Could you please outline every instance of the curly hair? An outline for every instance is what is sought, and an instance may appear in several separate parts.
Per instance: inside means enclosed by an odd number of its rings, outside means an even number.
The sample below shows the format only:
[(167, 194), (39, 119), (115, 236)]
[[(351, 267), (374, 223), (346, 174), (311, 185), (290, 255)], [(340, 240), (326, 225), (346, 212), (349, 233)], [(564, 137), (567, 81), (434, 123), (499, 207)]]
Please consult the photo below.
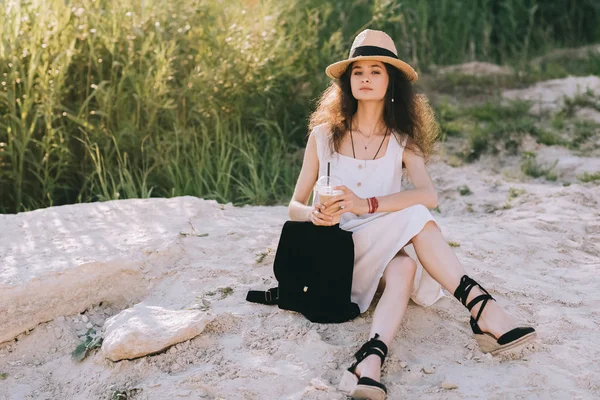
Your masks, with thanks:
[[(387, 63), (383, 63), (389, 76), (389, 82), (384, 101), (383, 119), (388, 129), (392, 131), (397, 141), (401, 143), (404, 138), (408, 136), (406, 147), (415, 153), (421, 156), (428, 162), (433, 151), (434, 146), (440, 135), (440, 129), (432, 109), (425, 95), (415, 93), (411, 84), (401, 71)], [(338, 151), (345, 134), (350, 130), (351, 118), (357, 109), (358, 101), (352, 94), (350, 81), (352, 66), (352, 62), (338, 80), (334, 80), (324, 91), (317, 103), (317, 108), (309, 117), (309, 133), (315, 127), (324, 123), (328, 125), (329, 131), (333, 133), (330, 140), (330, 151)], [(390, 101), (394, 92), (394, 102)]]

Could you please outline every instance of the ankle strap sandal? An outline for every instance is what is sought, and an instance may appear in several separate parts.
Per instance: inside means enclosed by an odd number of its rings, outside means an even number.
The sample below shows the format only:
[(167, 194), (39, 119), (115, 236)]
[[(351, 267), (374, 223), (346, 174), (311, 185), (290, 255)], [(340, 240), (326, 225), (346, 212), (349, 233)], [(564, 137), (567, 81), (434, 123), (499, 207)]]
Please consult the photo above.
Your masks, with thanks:
[[(479, 345), (482, 352), (494, 355), (506, 350), (512, 349), (525, 343), (533, 339), (536, 335), (535, 329), (531, 327), (521, 327), (515, 328), (507, 332), (498, 338), (488, 332), (483, 332), (477, 324), (487, 303), (490, 300), (497, 301), (483, 287), (474, 280), (465, 274), (461, 279), (459, 286), (455, 290), (454, 295), (470, 312), (477, 303), (482, 302), (475, 318), (471, 316), (470, 323), (474, 336)], [(468, 303), (466, 302), (470, 292), (476, 286), (485, 293), (476, 297)]]
[(357, 365), (370, 355), (376, 355), (380, 357), (382, 367), (388, 352), (388, 347), (383, 341), (378, 340), (379, 334), (376, 333), (373, 338), (363, 344), (359, 350), (355, 354), (356, 361), (345, 371), (339, 386), (340, 391), (344, 392), (354, 399), (384, 400), (387, 395), (387, 390), (384, 384), (367, 377), (358, 378), (355, 372)]

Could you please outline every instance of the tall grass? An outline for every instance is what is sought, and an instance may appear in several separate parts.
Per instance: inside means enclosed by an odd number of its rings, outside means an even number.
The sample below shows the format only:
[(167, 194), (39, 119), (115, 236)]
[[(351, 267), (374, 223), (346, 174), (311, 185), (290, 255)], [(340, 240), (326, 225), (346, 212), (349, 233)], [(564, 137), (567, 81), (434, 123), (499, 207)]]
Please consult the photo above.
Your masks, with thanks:
[(0, 18), (0, 212), (15, 212), (68, 203), (139, 197), (191, 195), (236, 203), (274, 204), (288, 201), (302, 161), (300, 150), (305, 142), (307, 118), (314, 101), (327, 82), (323, 69), (331, 62), (346, 57), (355, 33), (365, 28), (383, 29), (395, 38), (400, 56), (424, 71), (431, 65), (483, 59), (499, 62), (518, 62), (550, 47), (587, 43), (599, 39), (598, 6), (593, 0), (583, 0), (576, 8), (563, 1), (542, 2), (509, 0), (483, 1), (414, 0), (397, 2), (379, 0), (374, 2), (249, 0), (237, 2), (213, 0), (175, 0), (168, 2), (153, 0), (14, 0), (7, 2)]

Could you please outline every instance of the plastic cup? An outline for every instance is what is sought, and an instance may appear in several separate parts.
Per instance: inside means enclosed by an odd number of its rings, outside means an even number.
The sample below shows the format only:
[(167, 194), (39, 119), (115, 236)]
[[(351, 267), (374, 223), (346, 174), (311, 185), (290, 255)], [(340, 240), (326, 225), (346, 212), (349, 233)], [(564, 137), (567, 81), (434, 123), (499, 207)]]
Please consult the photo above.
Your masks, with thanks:
[(328, 200), (333, 197), (345, 193), (341, 190), (334, 190), (334, 187), (342, 185), (341, 179), (335, 176), (321, 176), (318, 180), (315, 186), (315, 192), (317, 199), (318, 203), (324, 204)]

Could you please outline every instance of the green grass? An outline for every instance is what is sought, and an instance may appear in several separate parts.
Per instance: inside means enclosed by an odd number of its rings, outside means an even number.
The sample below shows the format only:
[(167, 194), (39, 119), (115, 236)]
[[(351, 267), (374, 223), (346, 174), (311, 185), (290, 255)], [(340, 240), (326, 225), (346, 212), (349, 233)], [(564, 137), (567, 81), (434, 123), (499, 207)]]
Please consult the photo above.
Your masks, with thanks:
[(516, 198), (522, 194), (526, 194), (525, 190), (511, 187), (508, 192), (508, 200)]
[[(576, 110), (582, 107), (600, 108), (595, 97), (589, 93), (572, 99), (565, 99), (565, 107), (549, 119), (545, 116), (537, 116), (529, 113), (531, 102), (518, 100), (510, 101), (502, 101), (495, 96), (477, 104), (460, 106), (453, 105), (446, 101), (442, 101), (436, 105), (436, 111), (442, 130), (441, 141), (446, 141), (450, 138), (462, 138), (466, 144), (454, 154), (467, 162), (477, 161), (483, 154), (495, 154), (518, 155), (522, 150), (522, 145), (527, 137), (532, 138), (538, 143), (550, 146), (555, 145), (565, 146), (573, 150), (586, 150), (594, 147), (593, 140), (600, 132), (600, 124), (574, 117)], [(527, 165), (525, 168), (536, 174), (535, 168)], [(551, 173), (548, 178), (553, 179)]]
[(568, 142), (568, 147), (572, 149), (578, 149), (588, 142), (590, 138), (597, 136), (600, 131), (600, 125), (594, 122), (585, 120), (576, 120), (574, 124), (573, 137), (569, 144)]
[[(557, 77), (572, 70), (582, 74), (600, 70), (597, 56), (579, 62), (548, 60), (529, 68), (528, 60), (556, 48), (598, 42), (598, 3), (592, 0), (584, 0), (575, 7), (556, 3), (509, 0), (470, 3), (450, 1), (358, 2), (308, 0), (224, 2), (215, 0), (135, 1), (82, 0), (76, 4), (57, 0), (14, 1), (0, 20), (0, 194), (0, 212), (17, 212), (55, 205), (115, 199), (192, 195), (237, 204), (286, 204), (291, 196), (302, 162), (297, 153), (305, 145), (306, 121), (316, 99), (328, 82), (323, 69), (331, 62), (345, 58), (356, 33), (365, 28), (386, 30), (395, 40), (400, 57), (413, 65), (420, 73), (432, 70), (431, 66), (480, 60), (513, 65), (520, 73), (514, 77), (477, 79), (449, 76), (440, 88), (452, 92), (455, 87), (467, 94), (495, 92), (499, 86), (519, 85), (528, 77)], [(475, 160), (481, 153), (519, 146), (519, 136), (536, 125), (522, 115), (505, 126), (485, 118), (496, 111), (476, 109), (477, 127), (473, 128), (469, 114), (454, 119), (451, 109), (443, 125), (445, 136), (468, 136), (473, 150), (464, 156)], [(583, 127), (577, 137), (587, 137)], [(547, 134), (542, 140), (553, 141)]]
[(127, 400), (131, 399), (138, 398), (139, 393), (143, 390), (139, 388), (132, 388), (130, 389), (121, 389), (113, 390), (111, 393), (111, 400)]
[(562, 114), (568, 117), (573, 117), (575, 113), (576, 109), (588, 107), (596, 110), (600, 112), (600, 101), (595, 95), (589, 88), (585, 93), (579, 94), (572, 98), (566, 97), (564, 99), (564, 103), (563, 110), (561, 110)]
[(461, 126), (453, 136), (461, 136), (467, 140), (467, 149), (461, 152), (460, 157), (469, 162), (477, 161), (484, 153), (496, 154), (500, 151), (504, 151), (510, 154), (516, 154), (521, 145), (523, 139), (526, 134), (536, 136), (540, 135), (541, 130), (537, 127), (535, 118), (529, 115), (530, 102), (522, 101), (511, 101), (504, 104), (494, 100), (490, 100), (480, 104), (458, 108), (451, 109), (442, 114), (441, 120), (442, 132), (447, 132), (441, 139), (446, 140), (449, 131), (452, 127)]
[(73, 360), (79, 362), (81, 361), (89, 355), (93, 349), (101, 347), (103, 340), (101, 334), (96, 332), (92, 327), (86, 333), (85, 338), (76, 348), (71, 355)]
[(548, 180), (553, 181), (557, 181), (557, 175), (552, 171), (558, 163), (557, 159), (551, 166), (539, 164), (536, 159), (537, 155), (531, 152), (525, 152), (523, 155), (523, 160), (521, 164), (521, 169), (524, 174), (535, 178), (544, 177)]
[(462, 185), (458, 187), (458, 190), (461, 196), (465, 196), (470, 195), (473, 193), (467, 185)]
[(584, 174), (580, 175), (577, 176), (578, 179), (583, 182), (591, 182), (600, 181), (600, 171), (596, 171), (598, 172), (592, 173), (585, 172)]

